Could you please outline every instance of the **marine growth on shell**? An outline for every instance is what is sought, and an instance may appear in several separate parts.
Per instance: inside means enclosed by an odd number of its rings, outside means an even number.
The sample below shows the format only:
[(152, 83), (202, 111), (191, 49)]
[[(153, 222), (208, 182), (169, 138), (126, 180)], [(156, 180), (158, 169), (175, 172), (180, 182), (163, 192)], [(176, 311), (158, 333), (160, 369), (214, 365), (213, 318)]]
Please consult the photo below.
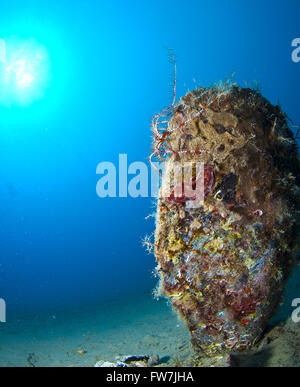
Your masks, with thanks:
[[(156, 156), (166, 163), (157, 205), (155, 240), (155, 252), (160, 280), (158, 292), (167, 296), (190, 332), (191, 342), (197, 353), (207, 356), (230, 353), (249, 349), (258, 341), (280, 302), (285, 283), (293, 263), (293, 256), (296, 245), (296, 226), (299, 207), (297, 199), (299, 182), (299, 167), (297, 146), (286, 117), (278, 106), (273, 106), (259, 93), (253, 90), (232, 85), (227, 82), (223, 86), (197, 89), (188, 93), (160, 115), (155, 116), (152, 126), (154, 136), (152, 158)], [(199, 180), (195, 165), (203, 164), (202, 175), (203, 195), (201, 203), (195, 207), (190, 204), (196, 198), (193, 193)], [(182, 167), (182, 182), (175, 177), (175, 168)], [(185, 174), (187, 164), (191, 166), (189, 179)]]

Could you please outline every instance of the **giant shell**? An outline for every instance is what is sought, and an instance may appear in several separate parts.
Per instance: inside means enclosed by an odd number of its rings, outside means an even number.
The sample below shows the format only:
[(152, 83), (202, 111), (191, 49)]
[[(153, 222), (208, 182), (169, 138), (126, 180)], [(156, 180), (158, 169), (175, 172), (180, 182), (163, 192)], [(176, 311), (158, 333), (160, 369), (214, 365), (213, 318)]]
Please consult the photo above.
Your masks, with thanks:
[(296, 230), (298, 207), (299, 164), (297, 146), (292, 132), (289, 128), (286, 117), (278, 106), (273, 106), (257, 92), (247, 88), (234, 86), (223, 88), (200, 88), (185, 95), (174, 108), (164, 136), (164, 157), (167, 170), (172, 170), (173, 163), (204, 163), (204, 201), (196, 209), (188, 205), (191, 199), (183, 192), (176, 196), (176, 182), (170, 183), (170, 174), (164, 176), (158, 197), (155, 239), (155, 252), (160, 280), (158, 292), (167, 296), (190, 332), (192, 345), (198, 354), (210, 356), (249, 349), (259, 340), (281, 299), (285, 283), (293, 264), (293, 257), (297, 240)]

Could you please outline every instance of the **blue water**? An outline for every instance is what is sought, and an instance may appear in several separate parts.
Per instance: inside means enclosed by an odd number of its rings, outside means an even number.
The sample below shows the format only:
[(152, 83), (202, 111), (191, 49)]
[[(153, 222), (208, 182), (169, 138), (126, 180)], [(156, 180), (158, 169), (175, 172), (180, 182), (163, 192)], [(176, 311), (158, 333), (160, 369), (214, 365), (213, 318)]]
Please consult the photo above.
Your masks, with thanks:
[(292, 40), (300, 36), (299, 25), (300, 5), (298, 1), (214, 1), (192, 0), (186, 3), (172, 0), (158, 1), (46, 1), (1, 2), (0, 23), (0, 38), (15, 36), (22, 40), (32, 38), (47, 49), (51, 63), (48, 83), (40, 97), (24, 104), (13, 101), (7, 106), (0, 106), (0, 297), (6, 300), (8, 319), (10, 312), (67, 307), (79, 307), (152, 291), (156, 283), (151, 271), (155, 268), (154, 257), (146, 253), (141, 243), (142, 238), (154, 230), (153, 220), (144, 218), (153, 211), (152, 198), (99, 198), (96, 194), (96, 165), (104, 160), (117, 163), (120, 152), (128, 154), (128, 163), (135, 161), (147, 162), (151, 147), (150, 118), (171, 102), (170, 85), (173, 69), (164, 46), (172, 48), (176, 56), (178, 73), (177, 98), (199, 85), (210, 85), (235, 73), (233, 81), (243, 86), (258, 80), (263, 94), (274, 104), (279, 103), (295, 122), (300, 123), (299, 98), (300, 64), (291, 60)]

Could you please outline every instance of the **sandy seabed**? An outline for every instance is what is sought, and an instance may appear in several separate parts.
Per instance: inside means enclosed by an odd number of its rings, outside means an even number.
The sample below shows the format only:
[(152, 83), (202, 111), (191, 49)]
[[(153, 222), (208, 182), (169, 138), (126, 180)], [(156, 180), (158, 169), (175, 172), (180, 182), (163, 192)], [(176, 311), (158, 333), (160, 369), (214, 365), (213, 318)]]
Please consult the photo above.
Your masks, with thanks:
[[(183, 324), (177, 317), (166, 300), (154, 300), (150, 292), (138, 296), (123, 298), (116, 301), (87, 308), (83, 310), (58, 310), (53, 313), (42, 312), (38, 314), (11, 317), (8, 322), (0, 325), (0, 367), (90, 367), (100, 360), (113, 361), (119, 355), (159, 355), (161, 365), (173, 365), (182, 362), (188, 362), (193, 353), (189, 343), (189, 335)], [(288, 284), (283, 302), (276, 315), (271, 322), (270, 329), (257, 350), (251, 354), (242, 356), (234, 359), (232, 365), (239, 366), (300, 366), (300, 323), (293, 322), (290, 317), (293, 310), (291, 303), (292, 299), (300, 297), (300, 266), (295, 269)]]

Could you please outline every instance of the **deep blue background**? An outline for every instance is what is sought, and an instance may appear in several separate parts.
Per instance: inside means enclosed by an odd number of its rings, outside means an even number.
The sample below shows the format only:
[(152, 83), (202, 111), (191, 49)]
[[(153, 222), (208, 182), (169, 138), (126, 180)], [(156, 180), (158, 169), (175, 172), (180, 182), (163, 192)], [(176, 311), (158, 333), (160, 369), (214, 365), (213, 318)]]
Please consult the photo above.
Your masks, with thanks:
[(117, 162), (119, 153), (127, 153), (129, 161), (146, 161), (150, 151), (150, 121), (152, 116), (170, 103), (170, 74), (172, 70), (164, 45), (172, 48), (177, 55), (178, 77), (177, 97), (196, 86), (207, 85), (227, 78), (232, 72), (236, 73), (234, 80), (243, 86), (245, 82), (260, 81), (263, 94), (273, 103), (279, 103), (295, 122), (300, 122), (299, 98), (300, 65), (291, 61), (291, 41), (300, 36), (299, 23), (300, 6), (298, 1), (183, 1), (115, 1), (35, 1), (1, 2), (0, 21), (0, 37), (15, 34), (25, 38), (32, 37), (47, 47), (52, 61), (52, 82), (43, 99), (26, 107), (0, 108), (0, 295), (11, 307), (30, 308), (89, 303), (151, 289), (155, 283), (151, 273), (155, 265), (154, 257), (146, 254), (141, 244), (142, 237), (154, 229), (153, 221), (144, 218), (153, 211), (150, 199), (111, 198), (101, 199), (96, 196), (96, 165), (102, 161)]

